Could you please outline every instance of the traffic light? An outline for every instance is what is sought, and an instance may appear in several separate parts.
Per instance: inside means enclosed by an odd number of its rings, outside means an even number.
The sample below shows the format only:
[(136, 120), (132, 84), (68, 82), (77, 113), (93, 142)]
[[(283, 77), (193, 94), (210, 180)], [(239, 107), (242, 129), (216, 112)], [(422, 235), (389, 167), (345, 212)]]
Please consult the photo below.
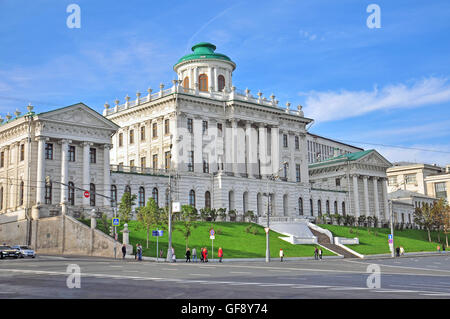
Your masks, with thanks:
[(114, 235), (114, 230), (112, 226), (109, 226), (109, 233), (112, 238)]
[(51, 180), (50, 176), (46, 176), (45, 181), (46, 186), (51, 186)]

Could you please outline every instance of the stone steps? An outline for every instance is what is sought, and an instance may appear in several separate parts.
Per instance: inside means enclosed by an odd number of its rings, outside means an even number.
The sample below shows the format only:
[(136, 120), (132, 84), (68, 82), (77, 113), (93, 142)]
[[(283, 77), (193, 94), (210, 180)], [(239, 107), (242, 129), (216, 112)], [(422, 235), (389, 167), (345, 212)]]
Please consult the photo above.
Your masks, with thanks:
[(313, 229), (309, 228), (313, 235), (317, 237), (318, 243), (326, 248), (344, 256), (344, 258), (357, 258), (359, 257), (342, 248), (330, 242), (330, 238), (328, 236)]

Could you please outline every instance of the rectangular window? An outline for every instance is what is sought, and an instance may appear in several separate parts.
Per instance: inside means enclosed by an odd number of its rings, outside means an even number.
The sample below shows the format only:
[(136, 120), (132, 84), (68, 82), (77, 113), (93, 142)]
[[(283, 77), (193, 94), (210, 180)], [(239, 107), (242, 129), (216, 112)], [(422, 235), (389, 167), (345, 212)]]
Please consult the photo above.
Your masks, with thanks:
[(296, 182), (301, 182), (301, 168), (300, 164), (296, 164)]
[(145, 126), (141, 126), (140, 129), (140, 137), (141, 141), (145, 141), (146, 137), (145, 139)]
[(203, 157), (203, 173), (209, 173), (209, 164), (208, 157), (209, 156), (205, 155)]
[(170, 125), (169, 125), (170, 123), (169, 119), (166, 119), (164, 122), (164, 129), (165, 135), (166, 135), (170, 134)]
[(288, 176), (288, 165), (286, 162), (283, 166), (284, 178), (287, 178)]
[(96, 162), (96, 148), (90, 148), (90, 163), (91, 163), (95, 164)]
[(169, 151), (167, 152), (165, 152), (165, 169), (168, 170), (170, 169), (171, 156), (171, 152)]
[(49, 143), (46, 143), (45, 146), (45, 153), (46, 159), (54, 160), (53, 159), (53, 144)]
[(119, 133), (119, 139), (118, 144), (119, 142), (119, 147), (122, 147), (123, 145), (123, 133)]
[(24, 161), (25, 145), (23, 144), (21, 144), (20, 149), (20, 161)]
[(217, 125), (218, 137), (222, 137), (223, 136), (223, 132), (222, 123), (218, 123)]
[(134, 142), (134, 130), (130, 130), (129, 133), (129, 144), (133, 144)]
[(447, 193), (446, 182), (438, 182), (440, 183), (435, 183), (435, 194), (436, 198), (442, 198), (447, 199)]
[(68, 160), (71, 162), (75, 162), (75, 146), (69, 146), (69, 148), (68, 152), (69, 158)]
[(340, 186), (341, 185), (340, 180), (340, 178), (336, 178), (335, 182), (336, 184), (336, 186)]
[(193, 151), (189, 151), (188, 156), (188, 171), (193, 172), (194, 170), (194, 153)]
[(0, 167), (4, 167), (4, 160), (5, 156), (4, 152), (1, 152), (0, 155)]
[(45, 186), (45, 204), (49, 204), (48, 205), (52, 203), (52, 184), (50, 183)]
[(157, 130), (157, 123), (153, 123), (152, 128), (152, 134), (153, 138), (157, 138), (158, 137)]
[(295, 149), (298, 150), (299, 150), (299, 137), (297, 136), (295, 136)]
[(405, 175), (405, 180), (406, 184), (415, 184), (416, 182), (416, 174), (407, 174), (409, 175)]
[(283, 147), (287, 148), (288, 146), (288, 136), (285, 134), (283, 134)]
[(208, 127), (208, 121), (203, 121), (202, 124), (202, 131), (203, 135), (207, 135)]
[(135, 165), (135, 160), (130, 160), (130, 167), (134, 167)]
[(187, 121), (187, 128), (189, 133), (193, 133), (193, 120), (190, 118), (188, 118)]
[(156, 154), (154, 154), (152, 158), (153, 169), (157, 169), (158, 167), (158, 155)]
[(145, 168), (146, 166), (146, 157), (141, 157), (140, 162), (141, 160), (141, 168)]
[(396, 186), (397, 182), (397, 176), (392, 176), (388, 178), (388, 182), (389, 186)]

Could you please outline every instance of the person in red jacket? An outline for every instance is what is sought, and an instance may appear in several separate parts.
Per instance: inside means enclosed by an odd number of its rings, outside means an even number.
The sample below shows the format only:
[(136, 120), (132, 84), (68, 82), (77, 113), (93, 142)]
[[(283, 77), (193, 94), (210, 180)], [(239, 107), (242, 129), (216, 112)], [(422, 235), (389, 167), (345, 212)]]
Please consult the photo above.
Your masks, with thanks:
[(222, 262), (223, 255), (223, 251), (221, 247), (220, 246), (218, 252), (219, 262)]
[(205, 247), (203, 252), (204, 254), (204, 262), (208, 262), (208, 252), (206, 247)]

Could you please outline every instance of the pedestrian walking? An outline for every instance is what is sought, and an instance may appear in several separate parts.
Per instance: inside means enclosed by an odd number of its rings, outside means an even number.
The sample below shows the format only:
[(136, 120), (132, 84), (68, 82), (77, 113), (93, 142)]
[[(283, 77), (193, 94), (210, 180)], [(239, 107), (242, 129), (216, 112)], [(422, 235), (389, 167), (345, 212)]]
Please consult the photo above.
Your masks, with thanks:
[(396, 248), (396, 256), (399, 257), (400, 257), (400, 249), (398, 245)]
[(200, 256), (202, 264), (204, 261), (204, 249), (205, 248), (201, 247), (201, 251)]
[(192, 251), (193, 262), (197, 262), (197, 252), (195, 246)]
[(319, 250), (319, 256), (320, 260), (322, 260), (322, 256), (323, 252), (321, 248)]
[(143, 249), (140, 243), (138, 246), (138, 260), (141, 261), (142, 261), (142, 257)]
[(191, 254), (191, 252), (189, 248), (187, 248), (186, 253), (185, 257), (186, 255), (186, 262), (189, 262), (187, 261), (191, 262), (190, 258)]
[(279, 257), (280, 255), (280, 262), (283, 262), (284, 252), (282, 248), (280, 248)]
[(318, 260), (318, 251), (317, 247), (315, 247), (314, 254), (314, 259), (317, 260)]
[(127, 245), (123, 244), (122, 249), (123, 259), (125, 259), (126, 251), (126, 246)]
[(163, 259), (163, 251), (161, 248), (159, 254), (161, 259), (162, 257)]
[(440, 245), (437, 245), (437, 250), (440, 254), (441, 250)]
[(402, 247), (404, 246), (400, 246), (400, 255), (403, 256), (405, 252), (404, 248)]
[(204, 262), (208, 262), (208, 252), (206, 246), (204, 249)]
[(219, 247), (218, 254), (220, 264), (222, 261), (223, 255), (223, 251), (221, 247)]
[(173, 247), (171, 248), (172, 252), (172, 262), (176, 262), (176, 257), (174, 248)]
[(139, 245), (137, 242), (136, 246), (135, 255), (135, 260), (139, 259), (138, 258), (138, 255)]

